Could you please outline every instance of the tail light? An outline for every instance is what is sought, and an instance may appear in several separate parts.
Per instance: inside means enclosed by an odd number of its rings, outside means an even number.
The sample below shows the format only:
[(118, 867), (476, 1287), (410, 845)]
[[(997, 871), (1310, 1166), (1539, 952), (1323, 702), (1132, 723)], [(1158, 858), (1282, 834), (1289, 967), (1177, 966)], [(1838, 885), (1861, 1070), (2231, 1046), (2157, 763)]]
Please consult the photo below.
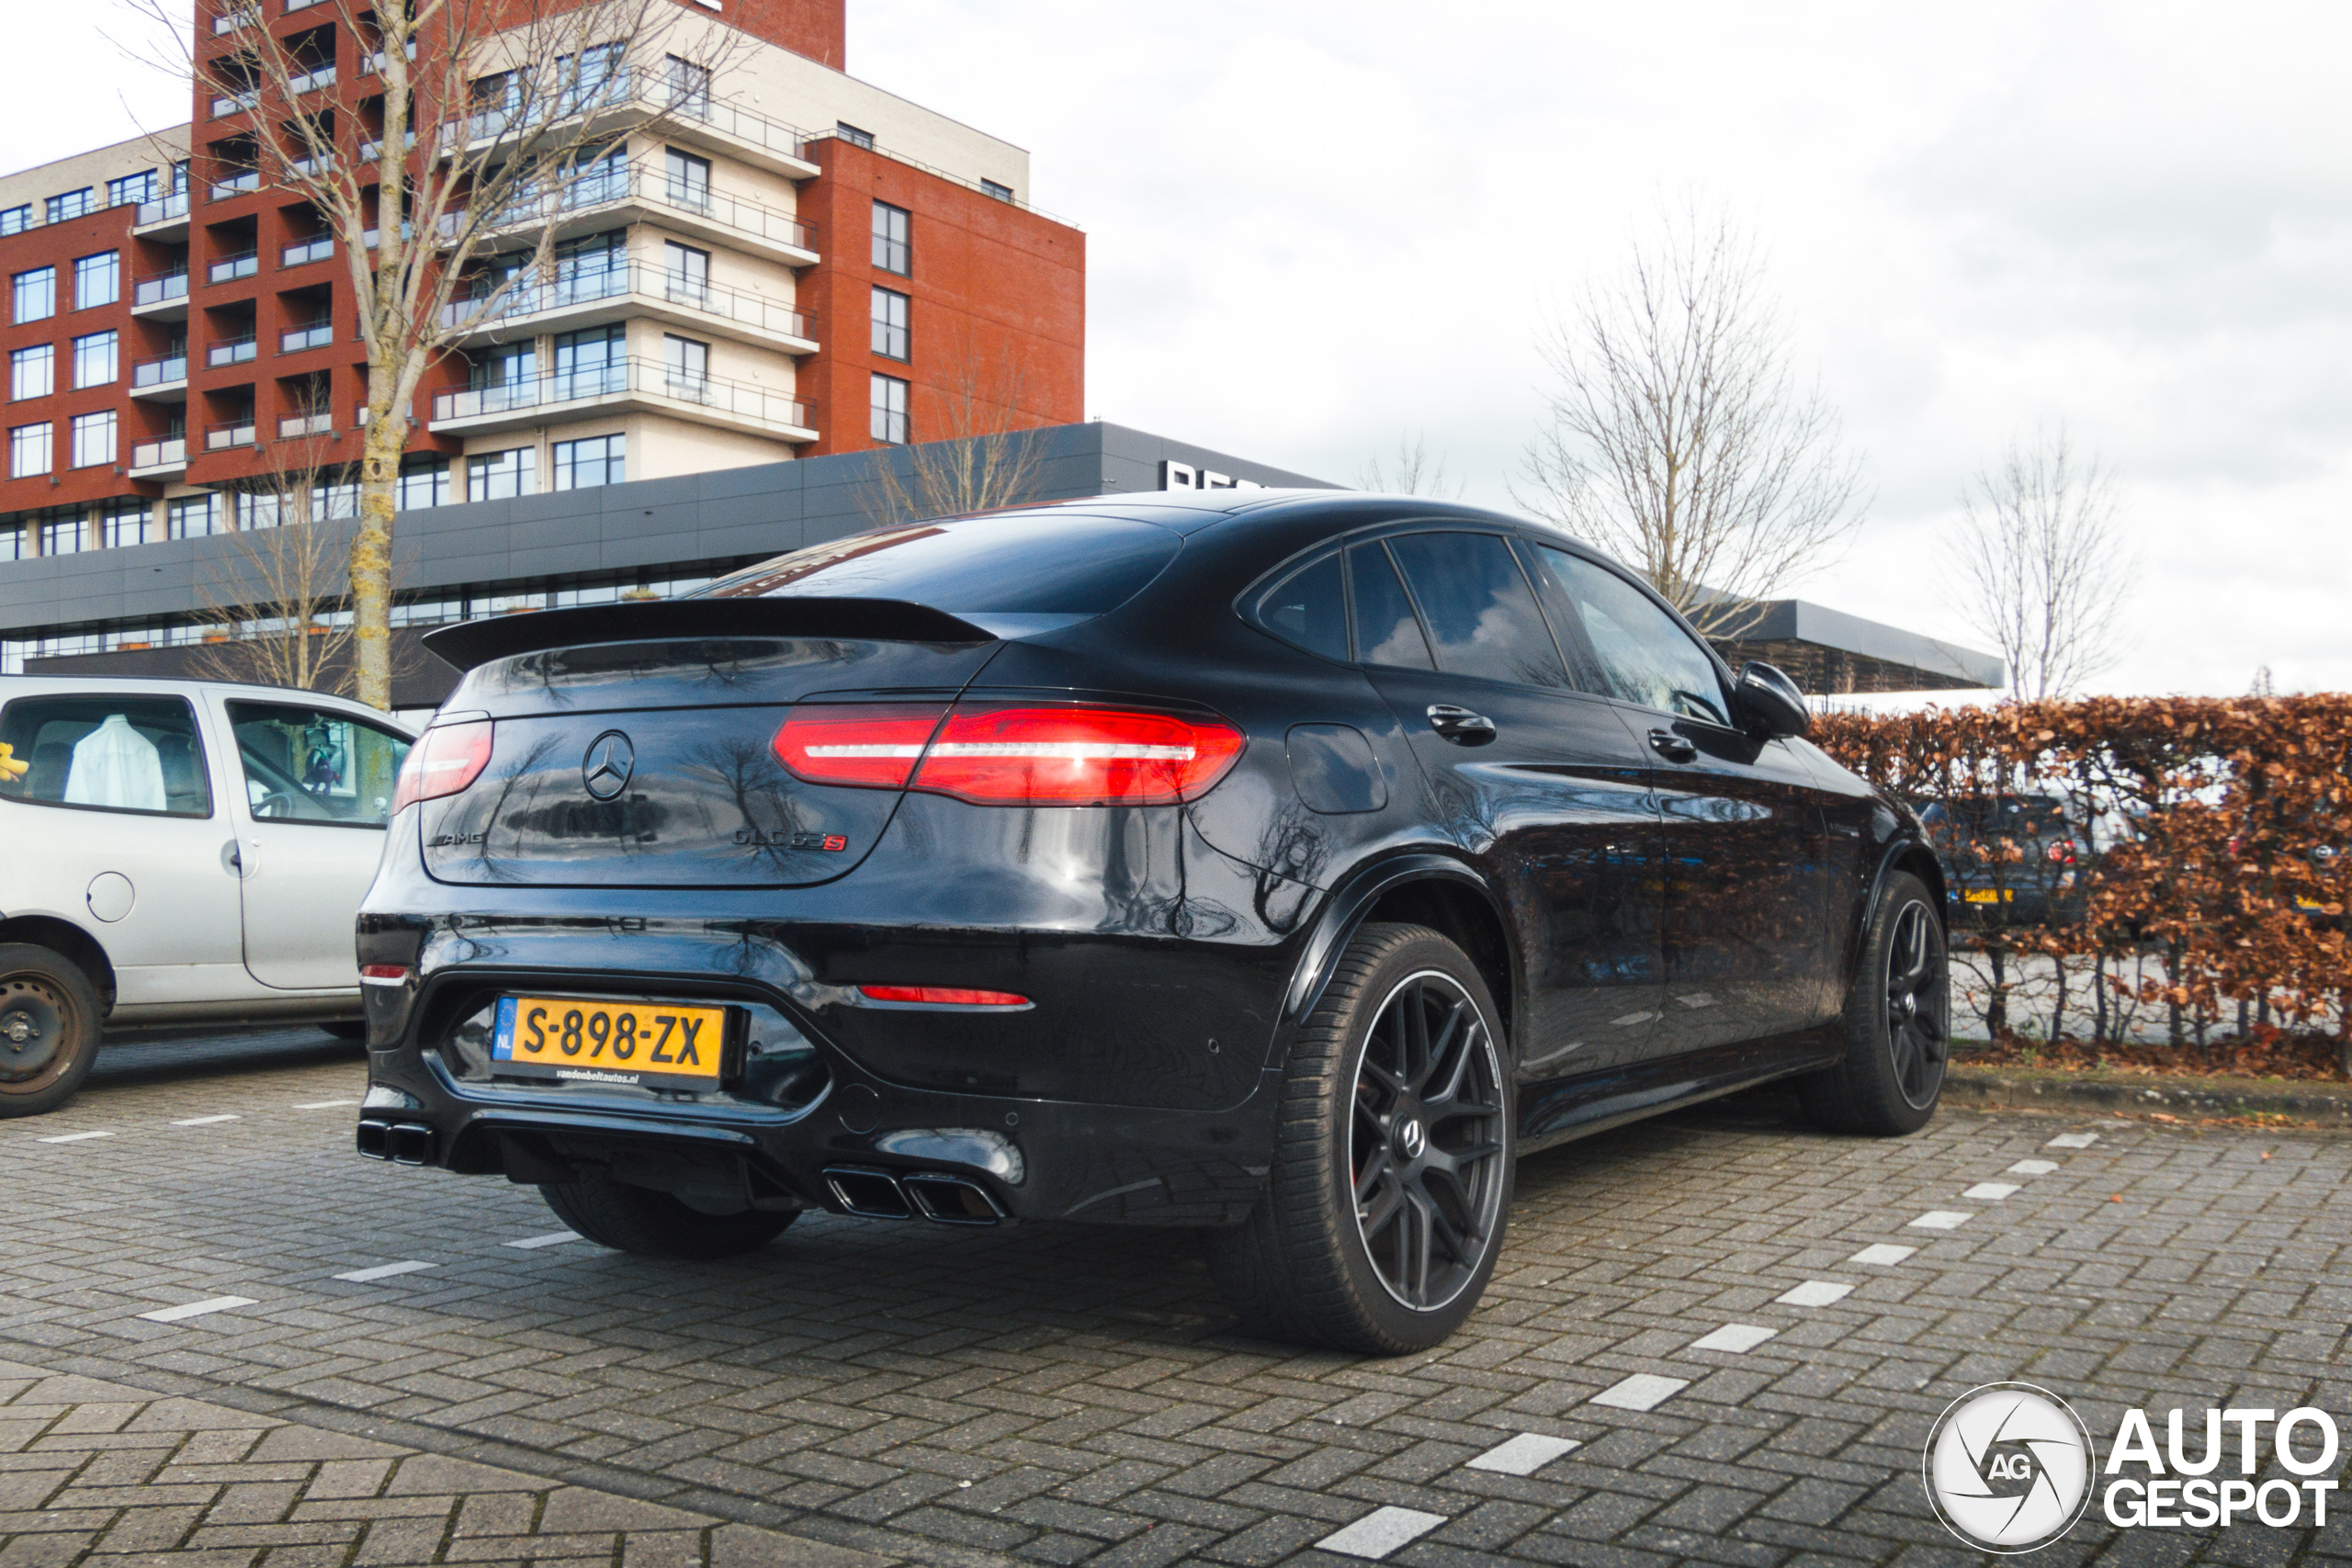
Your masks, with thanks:
[(969, 1008), (1028, 1009), (1033, 1005), (1029, 998), (1015, 994), (968, 988), (878, 985), (859, 986), (860, 993), (869, 1000), (903, 1005)]
[(360, 966), (360, 975), (363, 984), (392, 986), (405, 985), (411, 973), (405, 965), (373, 964)]
[(2075, 858), (2075, 844), (2070, 840), (2060, 840), (2051, 842), (2047, 847), (2046, 855), (2049, 862), (2054, 864), (2072, 863)]
[(797, 709), (775, 736), (775, 753), (795, 773), (812, 782), (932, 791), (976, 804), (1160, 805), (1198, 798), (1224, 776), (1244, 748), (1242, 733), (1226, 723), (1147, 711), (1093, 706), (956, 708), (940, 725), (936, 708), (879, 705)]
[(478, 720), (430, 728), (410, 750), (397, 780), (391, 812), (395, 816), (410, 804), (460, 793), (472, 784), (485, 768), (492, 751), (494, 726), (491, 720)]

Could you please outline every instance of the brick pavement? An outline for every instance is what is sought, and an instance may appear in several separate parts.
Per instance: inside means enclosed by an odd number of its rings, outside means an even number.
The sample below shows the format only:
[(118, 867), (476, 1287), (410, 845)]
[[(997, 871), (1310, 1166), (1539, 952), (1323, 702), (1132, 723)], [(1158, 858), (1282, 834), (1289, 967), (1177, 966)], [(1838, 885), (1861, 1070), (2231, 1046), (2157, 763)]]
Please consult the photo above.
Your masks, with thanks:
[[(1953, 1111), (1916, 1138), (1883, 1144), (1813, 1134), (1774, 1097), (1751, 1097), (1543, 1154), (1522, 1164), (1510, 1247), (1481, 1313), (1439, 1350), (1384, 1362), (1296, 1351), (1237, 1337), (1187, 1239), (1161, 1233), (1039, 1226), (977, 1233), (806, 1216), (761, 1257), (705, 1265), (629, 1259), (574, 1240), (517, 1248), (558, 1227), (529, 1189), (361, 1163), (347, 1152), (358, 1063), (226, 1059), (199, 1076), (105, 1082), (57, 1116), (0, 1128), (0, 1357), (280, 1423), (272, 1429), (392, 1445), (407, 1466), (458, 1461), (507, 1472), (511, 1483), (443, 1485), (444, 1525), (484, 1497), (626, 1496), (695, 1517), (657, 1549), (711, 1551), (737, 1526), (916, 1562), (1349, 1563), (1314, 1545), (1349, 1526), (1415, 1534), (1385, 1560), (1404, 1564), (1973, 1562), (1931, 1517), (1918, 1485), (1919, 1448), (1937, 1412), (1974, 1383), (2027, 1378), (2068, 1397), (2104, 1442), (2126, 1404), (2352, 1407), (2343, 1350), (2352, 1307), (2352, 1139), (2102, 1122), (2087, 1148), (2046, 1148), (2067, 1122)], [(2093, 1517), (2036, 1562), (2352, 1562), (2350, 1531), (2119, 1532)], [(1577, 1445), (1522, 1476), (1469, 1463), (1521, 1433)], [(1771, 1333), (1745, 1350), (1692, 1348), (1728, 1325)], [(164, 1323), (140, 1315), (233, 1296), (251, 1303)], [(639, 1561), (616, 1522), (598, 1561)], [(1616, 1390), (1677, 1384), (1654, 1408)], [(334, 1277), (399, 1263), (430, 1266), (356, 1281)], [(1970, 1216), (1946, 1231), (1909, 1224), (1935, 1212)], [(1917, 1249), (1888, 1263), (1853, 1260), (1869, 1248)], [(498, 1550), (520, 1560), (541, 1548), (510, 1536)]]

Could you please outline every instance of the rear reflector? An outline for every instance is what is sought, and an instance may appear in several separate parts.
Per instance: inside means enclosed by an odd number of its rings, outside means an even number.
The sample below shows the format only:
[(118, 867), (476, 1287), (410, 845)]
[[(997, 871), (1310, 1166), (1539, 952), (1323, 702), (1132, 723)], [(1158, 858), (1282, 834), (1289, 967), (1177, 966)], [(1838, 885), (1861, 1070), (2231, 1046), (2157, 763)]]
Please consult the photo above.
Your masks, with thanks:
[(401, 985), (406, 983), (410, 972), (404, 965), (391, 964), (368, 964), (360, 966), (360, 974), (363, 983), (378, 985)]
[(870, 1000), (903, 1004), (963, 1007), (1004, 1008), (1026, 1008), (1032, 1005), (1029, 998), (1014, 994), (987, 990), (944, 987), (895, 986), (860, 986), (859, 992)]
[(1242, 750), (1244, 737), (1228, 724), (1147, 711), (1097, 707), (957, 707), (941, 726), (939, 709), (915, 704), (799, 707), (788, 717), (773, 742), (776, 754), (794, 773), (811, 782), (944, 794), (974, 804), (1161, 805), (1196, 798), (1220, 780)]
[(480, 720), (429, 728), (410, 752), (398, 777), (391, 810), (394, 816), (410, 804), (461, 793), (476, 780), (486, 766), (493, 750), (494, 722)]

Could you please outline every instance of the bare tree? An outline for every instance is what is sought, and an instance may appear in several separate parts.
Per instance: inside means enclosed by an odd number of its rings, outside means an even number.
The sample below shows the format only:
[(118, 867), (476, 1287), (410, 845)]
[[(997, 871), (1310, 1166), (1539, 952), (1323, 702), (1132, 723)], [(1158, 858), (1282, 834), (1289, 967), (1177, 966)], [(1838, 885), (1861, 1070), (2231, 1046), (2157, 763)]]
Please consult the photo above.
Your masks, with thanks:
[(924, 399), (910, 434), (927, 438), (899, 452), (880, 454), (874, 488), (861, 495), (861, 503), (877, 525), (995, 510), (1034, 500), (1041, 490), (1044, 439), (1023, 411), (1029, 384), (1025, 358), (984, 348), (966, 332), (953, 338), (942, 357), (945, 368), (934, 394)]
[[(250, 118), (249, 133), (215, 141), (193, 181), (276, 192), (305, 202), (347, 263), (369, 378), (349, 574), (358, 698), (382, 708), (390, 705), (392, 540), (401, 459), (412, 430), (413, 400), (427, 371), (473, 333), (530, 304), (551, 272), (559, 214), (626, 199), (648, 173), (627, 164), (628, 136), (710, 111), (710, 80), (741, 48), (741, 36), (696, 20), (673, 0), (330, 0), (341, 30), (362, 40), (380, 97), (333, 94), (333, 61), (305, 55), (301, 34), (274, 35), (275, 7), (260, 0), (202, 0), (195, 25), (236, 39), (235, 48), (207, 60), (191, 49), (178, 0), (129, 0), (167, 43), (165, 63), (194, 73), (202, 91)], [(666, 63), (673, 52), (695, 62), (678, 71)]]
[(1442, 459), (1430, 457), (1424, 437), (1418, 434), (1410, 438), (1399, 437), (1392, 454), (1370, 457), (1355, 470), (1359, 488), (1372, 492), (1421, 496), (1445, 500), (1459, 499), (1463, 490), (1462, 482), (1451, 474)]
[(2010, 444), (2000, 460), (1980, 470), (1962, 493), (1962, 525), (1949, 547), (1948, 570), (1953, 599), (2007, 662), (2011, 691), (2024, 699), (2063, 695), (2112, 666), (2117, 658), (2124, 608), (2137, 573), (2137, 558), (2125, 540), (2117, 513), (2113, 476), (2094, 457), (2078, 464), (2064, 425)]
[(1833, 558), (1862, 518), (1859, 460), (1841, 452), (1839, 419), (1817, 388), (1797, 384), (1777, 306), (1764, 292), (1762, 262), (1753, 243), (1724, 215), (1706, 217), (1688, 207), (1635, 244), (1622, 275), (1589, 285), (1573, 312), (1552, 325), (1540, 348), (1552, 378), (1547, 423), (1526, 453), (1519, 502), (1625, 560), (1709, 637), (1736, 637), (1754, 620), (1756, 604)]
[(227, 536), (232, 547), (222, 570), (198, 588), (209, 621), (222, 629), (227, 640), (204, 644), (194, 661), (199, 673), (209, 678), (345, 694), (354, 681), (350, 617), (342, 615), (356, 511), (347, 480), (339, 471), (323, 467), (314, 443), (283, 456), (264, 486), (237, 497), (243, 514)]

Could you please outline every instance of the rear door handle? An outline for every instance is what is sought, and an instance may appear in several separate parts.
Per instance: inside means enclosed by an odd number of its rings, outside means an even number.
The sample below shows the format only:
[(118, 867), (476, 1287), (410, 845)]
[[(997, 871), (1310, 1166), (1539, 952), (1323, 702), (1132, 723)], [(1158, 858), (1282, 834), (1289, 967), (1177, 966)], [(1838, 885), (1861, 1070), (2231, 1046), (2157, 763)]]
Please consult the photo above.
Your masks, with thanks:
[(1677, 762), (1690, 762), (1696, 760), (1698, 753), (1696, 746), (1685, 737), (1666, 729), (1653, 729), (1647, 734), (1652, 750), (1667, 760)]
[(1430, 727), (1443, 739), (1454, 744), (1472, 747), (1487, 745), (1496, 738), (1496, 727), (1491, 719), (1463, 707), (1441, 704), (1430, 705), (1426, 711)]

